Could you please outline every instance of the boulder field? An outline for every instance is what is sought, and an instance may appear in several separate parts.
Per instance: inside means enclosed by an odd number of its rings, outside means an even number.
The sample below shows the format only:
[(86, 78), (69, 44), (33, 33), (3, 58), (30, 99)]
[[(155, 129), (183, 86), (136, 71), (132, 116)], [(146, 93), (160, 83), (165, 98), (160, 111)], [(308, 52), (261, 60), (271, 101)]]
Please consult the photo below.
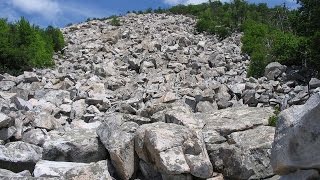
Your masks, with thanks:
[[(16, 77), (8, 74), (0, 74), (0, 177), (7, 179), (63, 179), (82, 180), (91, 179), (110, 180), (114, 179), (127, 180), (131, 179), (178, 180), (206, 179), (211, 180), (236, 179), (296, 179), (319, 178), (319, 144), (320, 81), (314, 77), (310, 82), (290, 68), (277, 63), (270, 63), (265, 70), (265, 76), (258, 79), (246, 76), (251, 57), (241, 53), (241, 41), (242, 33), (235, 33), (222, 41), (214, 36), (195, 32), (196, 19), (180, 15), (152, 14), (129, 14), (119, 18), (121, 26), (112, 26), (109, 20), (95, 20), (62, 28), (67, 45), (62, 52), (54, 56), (56, 67), (49, 69), (35, 69)], [(269, 118), (273, 116), (276, 105), (283, 111), (279, 117), (277, 128), (270, 126)]]

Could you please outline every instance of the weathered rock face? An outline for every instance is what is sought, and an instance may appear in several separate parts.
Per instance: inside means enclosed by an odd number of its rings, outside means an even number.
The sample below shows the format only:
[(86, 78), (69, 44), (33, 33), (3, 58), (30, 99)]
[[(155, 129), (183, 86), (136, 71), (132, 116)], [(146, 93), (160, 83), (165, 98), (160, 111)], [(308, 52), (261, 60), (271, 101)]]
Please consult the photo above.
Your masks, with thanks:
[(49, 132), (42, 147), (44, 151), (43, 154), (43, 159), (47, 160), (56, 161), (61, 161), (82, 162), (87, 163), (94, 162), (105, 159), (107, 155), (105, 149), (102, 144), (99, 140), (97, 134), (93, 131), (75, 130), (70, 131), (61, 132), (57, 131), (53, 131)]
[(209, 149), (210, 153), (211, 162), (213, 163), (215, 168), (219, 169), (223, 172), (224, 176), (234, 179), (260, 179), (269, 177), (273, 175), (273, 173), (270, 162), (271, 146), (273, 141), (274, 131), (274, 127), (260, 126), (259, 127), (245, 131), (235, 132), (228, 136), (228, 143), (221, 144), (220, 146), (215, 147), (211, 145), (214, 149)]
[(135, 172), (138, 160), (135, 154), (134, 145), (134, 134), (136, 130), (139, 126), (136, 122), (126, 122), (122, 114), (114, 114), (107, 117), (106, 118), (103, 124), (98, 127), (97, 131), (97, 135), (98, 133), (100, 139), (108, 151), (109, 152), (112, 163), (121, 179), (130, 179)]
[(270, 163), (270, 158), (271, 144), (273, 140), (274, 132), (274, 128), (267, 126), (269, 117), (273, 114), (272, 109), (266, 108), (247, 108), (242, 107), (238, 108), (233, 108), (212, 112), (212, 114), (197, 114), (196, 119), (202, 119), (205, 125), (202, 131), (209, 156), (215, 170), (222, 172), (224, 176), (233, 179), (258, 179), (270, 177), (273, 173)]
[(271, 160), (273, 169), (277, 174), (284, 175), (288, 174), (291, 172), (301, 169), (315, 169), (319, 168), (320, 164), (319, 158), (319, 151), (318, 151), (320, 144), (318, 140), (319, 128), (318, 123), (320, 119), (320, 94), (317, 93), (309, 99), (305, 105), (301, 106), (294, 106), (282, 112), (279, 117), (274, 141), (272, 151), (272, 158)]
[(142, 125), (138, 130), (135, 140), (136, 151), (140, 159), (151, 166), (165, 176), (170, 175), (168, 176), (174, 177), (175, 175), (190, 174), (196, 177), (203, 178), (208, 178), (212, 176), (213, 172), (212, 166), (210, 162), (204, 145), (195, 132), (183, 126), (167, 123), (161, 122), (157, 123)]
[(214, 130), (218, 132), (222, 135), (225, 136), (237, 131), (242, 131), (254, 128), (254, 127), (262, 125), (268, 125), (268, 118), (273, 114), (273, 110), (270, 108), (252, 108), (242, 107), (234, 108), (216, 111), (211, 114), (196, 114), (196, 119), (202, 119), (205, 124), (203, 131), (209, 131)]

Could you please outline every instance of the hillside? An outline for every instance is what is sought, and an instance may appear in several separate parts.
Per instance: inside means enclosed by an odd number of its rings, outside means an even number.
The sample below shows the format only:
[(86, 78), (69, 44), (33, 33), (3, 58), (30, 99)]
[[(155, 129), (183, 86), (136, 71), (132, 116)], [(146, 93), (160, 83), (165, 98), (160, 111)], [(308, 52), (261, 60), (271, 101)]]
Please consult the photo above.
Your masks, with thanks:
[[(130, 14), (118, 18), (121, 26), (111, 26), (111, 20), (95, 20), (62, 28), (66, 44), (62, 54), (55, 54), (54, 59), (56, 66), (50, 69), (36, 69), (16, 77), (8, 74), (0, 75), (0, 176), (12, 178), (38, 179), (42, 177), (46, 179), (188, 179), (280, 179), (276, 174), (284, 175), (303, 167), (285, 169), (290, 165), (282, 166), (270, 162), (272, 145), (276, 131), (274, 109), (286, 109), (293, 105), (304, 105), (311, 95), (316, 94), (304, 107), (315, 106), (319, 93), (320, 81), (314, 78), (310, 81), (309, 86), (302, 83), (309, 81), (292, 69), (278, 63), (270, 63), (265, 70), (265, 76), (258, 79), (246, 76), (250, 57), (241, 52), (243, 33), (235, 33), (223, 40), (219, 40), (216, 36), (195, 32), (196, 19), (181, 15), (153, 14)], [(282, 119), (280, 123), (290, 116), (280, 115)], [(312, 112), (307, 110), (302, 113)]]

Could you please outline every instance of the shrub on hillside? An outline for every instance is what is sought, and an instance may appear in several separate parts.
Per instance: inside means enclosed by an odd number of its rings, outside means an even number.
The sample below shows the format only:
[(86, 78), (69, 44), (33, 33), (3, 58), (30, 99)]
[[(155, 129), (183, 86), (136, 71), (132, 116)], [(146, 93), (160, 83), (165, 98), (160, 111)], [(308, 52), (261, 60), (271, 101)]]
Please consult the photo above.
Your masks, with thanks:
[(112, 16), (111, 19), (110, 24), (113, 26), (120, 26), (120, 21), (116, 16)]
[(52, 57), (54, 50), (62, 50), (64, 43), (63, 37), (59, 29), (49, 28), (55, 33), (49, 33), (42, 29), (36, 26), (31, 25), (26, 19), (22, 18), (20, 20), (14, 23), (10, 23), (5, 19), (0, 19), (0, 73), (7, 72), (13, 74), (17, 74), (25, 70), (29, 70), (30, 68), (37, 67), (37, 68), (46, 67), (54, 65), (54, 62), (52, 61)]
[(289, 32), (284, 32), (277, 30), (276, 30), (272, 32), (271, 36), (272, 42), (271, 49), (271, 53), (273, 57), (274, 60), (282, 64), (291, 65), (302, 65), (301, 63), (301, 59), (299, 59), (303, 56), (299, 55), (302, 53), (303, 47), (304, 38), (295, 35)]

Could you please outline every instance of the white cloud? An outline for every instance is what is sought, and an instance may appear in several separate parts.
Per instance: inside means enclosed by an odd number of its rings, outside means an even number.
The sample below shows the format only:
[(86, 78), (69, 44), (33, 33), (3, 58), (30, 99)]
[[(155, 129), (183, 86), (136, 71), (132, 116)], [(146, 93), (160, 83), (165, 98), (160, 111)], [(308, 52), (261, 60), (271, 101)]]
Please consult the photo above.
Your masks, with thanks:
[(209, 1), (207, 0), (188, 0), (188, 2), (187, 0), (185, 4), (199, 4), (204, 3)]
[(25, 13), (30, 14), (38, 14), (48, 19), (54, 19), (60, 12), (61, 11), (58, 2), (54, 0), (11, 0), (9, 4), (11, 4), (11, 6)]
[[(170, 5), (185, 4), (185, 5), (190, 4), (199, 4), (208, 2), (208, 0), (164, 0), (165, 3)], [(229, 0), (221, 0), (219, 1), (226, 2), (231, 1)]]

